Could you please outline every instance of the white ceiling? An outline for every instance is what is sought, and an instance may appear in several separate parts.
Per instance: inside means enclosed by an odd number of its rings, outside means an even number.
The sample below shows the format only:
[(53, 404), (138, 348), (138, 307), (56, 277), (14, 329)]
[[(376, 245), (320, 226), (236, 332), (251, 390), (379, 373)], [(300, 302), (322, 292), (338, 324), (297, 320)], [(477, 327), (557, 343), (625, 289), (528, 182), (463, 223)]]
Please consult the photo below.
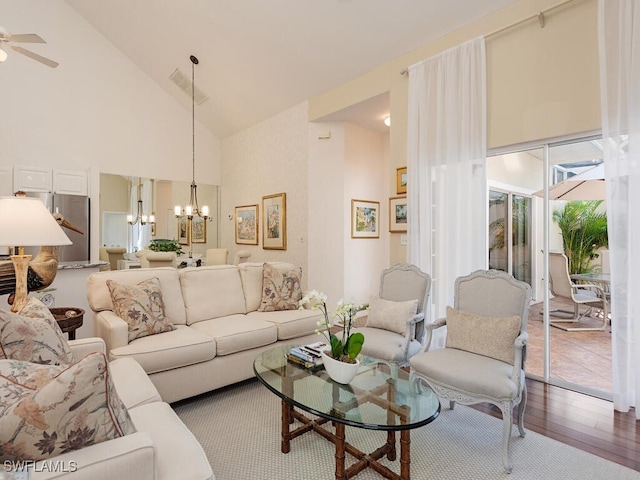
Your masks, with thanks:
[[(164, 89), (190, 109), (190, 98), (168, 78), (178, 68), (190, 77), (191, 69), (190, 55), (196, 55), (200, 62), (195, 68), (195, 83), (210, 99), (196, 108), (196, 115), (216, 136), (223, 138), (360, 76), (457, 28), (515, 1), (511, 0), (134, 0), (65, 0), (72, 7)], [(371, 115), (382, 115), (381, 109), (388, 111), (388, 95), (375, 99), (361, 112), (356, 108), (344, 113), (354, 122), (372, 126)], [(330, 120), (346, 120), (334, 114)]]

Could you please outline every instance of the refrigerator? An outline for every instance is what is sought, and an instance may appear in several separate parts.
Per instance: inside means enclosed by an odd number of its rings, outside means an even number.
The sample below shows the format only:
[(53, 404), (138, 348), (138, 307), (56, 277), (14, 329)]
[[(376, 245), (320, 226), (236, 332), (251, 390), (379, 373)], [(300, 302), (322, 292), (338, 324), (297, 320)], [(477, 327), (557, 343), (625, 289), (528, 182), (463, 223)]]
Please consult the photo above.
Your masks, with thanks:
[[(64, 231), (73, 244), (60, 246), (58, 260), (60, 262), (88, 262), (90, 257), (90, 200), (88, 196), (73, 195), (29, 192), (26, 196), (40, 198), (47, 207), (53, 213), (58, 212), (71, 224), (84, 233), (82, 234), (62, 227)], [(35, 248), (31, 251), (26, 253), (37, 254), (39, 248)]]

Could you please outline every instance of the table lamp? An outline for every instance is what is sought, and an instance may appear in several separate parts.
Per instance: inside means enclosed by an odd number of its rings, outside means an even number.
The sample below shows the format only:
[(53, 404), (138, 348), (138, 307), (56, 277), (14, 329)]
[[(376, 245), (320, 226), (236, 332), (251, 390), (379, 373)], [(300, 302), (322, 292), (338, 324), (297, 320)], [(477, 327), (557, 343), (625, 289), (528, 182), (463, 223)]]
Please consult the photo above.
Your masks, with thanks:
[(33, 255), (24, 255), (24, 246), (51, 246), (68, 245), (72, 243), (53, 217), (51, 213), (39, 198), (22, 196), (14, 197), (0, 197), (0, 246), (8, 246), (18, 248), (17, 254), (11, 255), (11, 259), (14, 266), (16, 281), (16, 290), (11, 312), (19, 312), (28, 301), (27, 276), (29, 263)]

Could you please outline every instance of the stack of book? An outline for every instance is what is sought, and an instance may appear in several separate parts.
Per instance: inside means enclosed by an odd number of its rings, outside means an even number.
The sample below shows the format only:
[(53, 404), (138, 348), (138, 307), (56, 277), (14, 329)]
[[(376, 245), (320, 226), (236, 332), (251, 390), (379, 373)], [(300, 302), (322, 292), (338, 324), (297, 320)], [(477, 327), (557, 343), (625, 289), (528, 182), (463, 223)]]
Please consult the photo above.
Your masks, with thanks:
[(311, 344), (291, 348), (286, 355), (288, 360), (289, 361), (305, 368), (316, 368), (322, 365), (321, 351), (328, 347), (324, 342), (316, 342)]

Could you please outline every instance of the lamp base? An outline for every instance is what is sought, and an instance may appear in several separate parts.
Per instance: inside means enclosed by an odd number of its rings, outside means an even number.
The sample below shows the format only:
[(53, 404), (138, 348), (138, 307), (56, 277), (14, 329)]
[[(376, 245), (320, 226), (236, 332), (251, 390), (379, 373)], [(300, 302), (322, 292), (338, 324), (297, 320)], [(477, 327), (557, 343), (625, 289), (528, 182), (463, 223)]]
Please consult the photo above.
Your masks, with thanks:
[(28, 268), (32, 255), (12, 255), (11, 257), (14, 267), (16, 282), (16, 289), (12, 307), (11, 306), (11, 311), (15, 313), (19, 312), (28, 302), (28, 295), (27, 280)]

